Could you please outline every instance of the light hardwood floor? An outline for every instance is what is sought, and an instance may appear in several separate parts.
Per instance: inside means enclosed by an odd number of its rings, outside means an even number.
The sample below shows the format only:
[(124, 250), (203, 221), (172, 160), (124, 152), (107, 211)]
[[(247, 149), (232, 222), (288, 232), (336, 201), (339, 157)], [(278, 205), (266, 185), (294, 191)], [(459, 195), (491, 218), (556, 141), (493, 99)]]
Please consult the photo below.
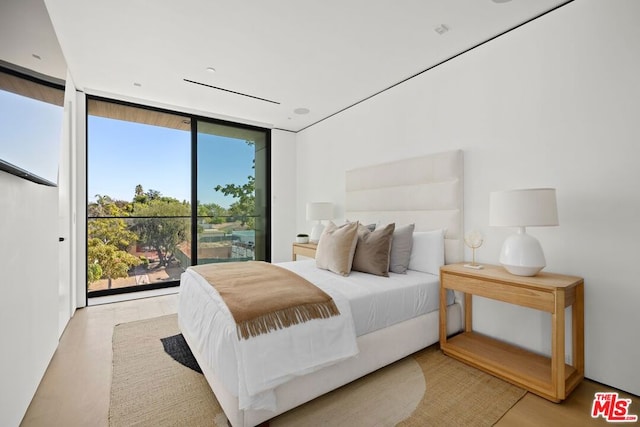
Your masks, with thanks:
[[(67, 427), (82, 426), (100, 427), (108, 425), (108, 410), (110, 390), (112, 353), (111, 342), (113, 327), (117, 324), (174, 313), (177, 309), (177, 295), (162, 296), (88, 307), (77, 311), (67, 327), (60, 341), (59, 346), (31, 403), (21, 425), (26, 426), (63, 426)], [(591, 419), (590, 413), (595, 391), (617, 391), (586, 379), (562, 404), (554, 404), (529, 393), (522, 399), (496, 424), (500, 427), (555, 426), (569, 427), (574, 426), (609, 425), (603, 418)], [(623, 397), (632, 399), (631, 413), (640, 414), (640, 397), (620, 393)]]
[(113, 329), (116, 324), (160, 316), (177, 312), (177, 294), (93, 306), (77, 310), (64, 331), (56, 351), (22, 422), (21, 426), (63, 426), (67, 427), (82, 426), (100, 427), (108, 425), (108, 411), (110, 395), (112, 354), (112, 340)]

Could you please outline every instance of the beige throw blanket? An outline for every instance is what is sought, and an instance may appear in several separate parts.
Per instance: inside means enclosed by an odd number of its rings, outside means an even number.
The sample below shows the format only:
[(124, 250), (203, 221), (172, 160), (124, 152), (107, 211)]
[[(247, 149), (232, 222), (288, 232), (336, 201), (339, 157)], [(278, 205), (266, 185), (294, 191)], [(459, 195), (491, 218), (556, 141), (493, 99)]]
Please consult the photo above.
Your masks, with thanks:
[(261, 261), (249, 261), (239, 262), (207, 264), (191, 267), (208, 281), (218, 292), (228, 307), (236, 322), (238, 337), (244, 339), (266, 333), (276, 329), (281, 329), (313, 319), (327, 318), (341, 314), (330, 296), (305, 279), (286, 269)]

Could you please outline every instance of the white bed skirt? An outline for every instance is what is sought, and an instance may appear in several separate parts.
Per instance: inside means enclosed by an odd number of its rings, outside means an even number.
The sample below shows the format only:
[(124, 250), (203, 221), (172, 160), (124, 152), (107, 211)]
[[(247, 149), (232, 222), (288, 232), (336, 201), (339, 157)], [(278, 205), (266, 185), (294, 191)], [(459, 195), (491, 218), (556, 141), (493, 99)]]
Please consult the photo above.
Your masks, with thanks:
[[(277, 402), (276, 412), (263, 410), (239, 410), (238, 398), (230, 393), (218, 379), (215, 372), (204, 363), (205, 358), (192, 349), (197, 348), (192, 338), (180, 323), (180, 328), (185, 339), (189, 345), (219, 403), (222, 407), (232, 427), (250, 427), (258, 425), (276, 416), (400, 359), (439, 341), (439, 310), (429, 313), (356, 338), (360, 353), (357, 356), (306, 375), (298, 377), (277, 387), (275, 391)], [(447, 307), (447, 335), (454, 334), (462, 329), (462, 307), (458, 302)]]

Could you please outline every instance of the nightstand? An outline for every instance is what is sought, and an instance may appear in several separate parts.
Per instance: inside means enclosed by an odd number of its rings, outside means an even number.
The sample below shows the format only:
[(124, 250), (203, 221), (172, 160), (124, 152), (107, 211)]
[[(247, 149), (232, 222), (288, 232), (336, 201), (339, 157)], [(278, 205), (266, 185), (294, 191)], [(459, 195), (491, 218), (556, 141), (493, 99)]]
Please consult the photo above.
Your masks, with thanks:
[[(492, 374), (554, 402), (562, 402), (584, 377), (584, 285), (583, 278), (543, 272), (533, 277), (514, 276), (499, 266), (485, 265), (483, 270), (471, 270), (460, 264), (444, 265), (440, 271), (441, 284), (440, 291), (440, 347), (445, 354)], [(546, 357), (473, 331), (472, 324), (472, 294), (551, 313), (551, 357)], [(446, 337), (446, 292), (447, 288), (465, 293), (465, 331), (453, 337)], [(572, 305), (572, 365), (565, 364), (565, 308)]]
[(316, 243), (293, 243), (292, 252), (292, 261), (296, 261), (298, 255), (311, 258), (315, 258), (316, 253), (317, 245)]

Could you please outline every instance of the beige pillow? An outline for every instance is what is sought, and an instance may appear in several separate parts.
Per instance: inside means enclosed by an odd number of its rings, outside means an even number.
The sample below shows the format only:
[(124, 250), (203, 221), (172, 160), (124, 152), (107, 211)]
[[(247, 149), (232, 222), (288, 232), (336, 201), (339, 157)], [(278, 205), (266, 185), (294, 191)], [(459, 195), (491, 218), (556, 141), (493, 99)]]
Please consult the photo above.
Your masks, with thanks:
[(358, 239), (354, 256), (352, 270), (359, 271), (376, 275), (388, 277), (391, 246), (395, 225), (393, 223), (381, 228), (371, 231), (364, 226), (360, 225), (358, 229)]
[(316, 252), (316, 267), (323, 269), (328, 270), (341, 275), (346, 276), (351, 272), (353, 259), (354, 254), (358, 238), (358, 222), (348, 223), (338, 227), (331, 221), (325, 228), (319, 240)]

